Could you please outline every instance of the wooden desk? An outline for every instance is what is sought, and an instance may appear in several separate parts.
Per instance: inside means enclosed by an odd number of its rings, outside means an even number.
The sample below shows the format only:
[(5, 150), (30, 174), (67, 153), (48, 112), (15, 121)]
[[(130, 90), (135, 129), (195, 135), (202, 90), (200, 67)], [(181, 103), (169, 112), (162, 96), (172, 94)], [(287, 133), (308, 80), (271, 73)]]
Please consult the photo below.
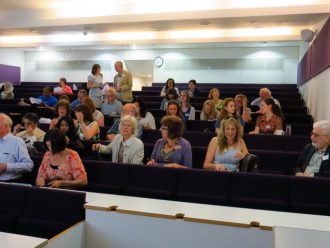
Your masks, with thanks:
[(28, 236), (14, 234), (10, 233), (0, 232), (0, 246), (4, 248), (39, 248), (43, 247), (47, 245), (47, 239), (40, 238)]

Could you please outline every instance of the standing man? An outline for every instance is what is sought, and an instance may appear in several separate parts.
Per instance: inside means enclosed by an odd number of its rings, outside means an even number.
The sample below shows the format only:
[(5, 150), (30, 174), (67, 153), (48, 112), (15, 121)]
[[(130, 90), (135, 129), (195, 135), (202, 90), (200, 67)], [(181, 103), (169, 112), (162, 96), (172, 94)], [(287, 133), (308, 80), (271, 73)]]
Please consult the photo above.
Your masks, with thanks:
[(114, 78), (114, 86), (117, 92), (116, 98), (120, 101), (124, 103), (128, 102), (132, 102), (133, 98), (132, 93), (132, 75), (128, 72), (124, 70), (123, 69), (123, 63), (120, 61), (116, 61), (114, 65), (115, 69), (117, 73)]
[(313, 128), (311, 135), (311, 139), (312, 143), (307, 145), (300, 156), (297, 162), (295, 167), (294, 172), (296, 176), (321, 177), (330, 177), (330, 125), (330, 121), (323, 120), (318, 122), (314, 123)]
[(33, 162), (30, 157), (25, 142), (20, 138), (15, 136), (10, 133), (13, 123), (10, 117), (3, 113), (0, 113), (0, 181), (6, 181), (8, 182), (17, 180), (21, 177), (23, 173), (31, 171), (33, 167)]

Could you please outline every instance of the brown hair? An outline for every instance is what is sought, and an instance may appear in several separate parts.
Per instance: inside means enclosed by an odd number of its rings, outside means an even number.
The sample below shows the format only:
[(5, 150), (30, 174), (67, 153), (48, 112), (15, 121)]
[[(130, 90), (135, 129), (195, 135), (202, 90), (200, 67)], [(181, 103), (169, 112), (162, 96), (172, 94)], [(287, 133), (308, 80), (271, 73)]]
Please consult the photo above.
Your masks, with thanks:
[(176, 116), (164, 116), (161, 120), (161, 126), (164, 126), (168, 128), (168, 138), (170, 139), (174, 139), (182, 137), (184, 125), (183, 124), (182, 119)]
[(234, 125), (234, 126), (236, 129), (236, 135), (234, 139), (234, 143), (236, 144), (238, 142), (242, 139), (243, 135), (242, 129), (240, 124), (239, 121), (232, 117), (228, 117), (230, 118), (225, 118), (221, 123), (220, 131), (218, 135), (218, 139), (219, 153), (222, 154), (223, 154), (224, 150), (228, 147), (228, 143), (227, 139), (225, 135), (225, 127), (229, 125)]

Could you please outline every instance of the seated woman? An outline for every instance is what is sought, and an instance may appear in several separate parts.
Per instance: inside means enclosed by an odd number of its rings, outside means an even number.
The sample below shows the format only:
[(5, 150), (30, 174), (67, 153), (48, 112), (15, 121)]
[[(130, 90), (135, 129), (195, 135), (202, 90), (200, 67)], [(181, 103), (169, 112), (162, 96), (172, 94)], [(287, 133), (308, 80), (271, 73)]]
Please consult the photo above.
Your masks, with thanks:
[(258, 117), (256, 123), (255, 130), (249, 133), (250, 134), (257, 134), (261, 133), (266, 134), (278, 134), (282, 135), (283, 123), (283, 117), (282, 112), (280, 108), (275, 102), (272, 98), (268, 98), (261, 101), (260, 110), (260, 112), (262, 115)]
[(70, 149), (66, 148), (66, 138), (62, 131), (56, 128), (55, 128), (48, 131), (45, 137), (44, 141), (49, 150), (44, 155), (43, 159), (39, 168), (38, 175), (36, 179), (36, 185), (41, 187), (46, 186), (54, 188), (75, 188), (87, 185), (87, 175), (82, 162), (77, 152)]
[(235, 119), (230, 117), (222, 121), (221, 125), (221, 129), (218, 135), (211, 140), (208, 147), (203, 167), (204, 169), (208, 169), (220, 171), (239, 171), (239, 166), (240, 160), (242, 160), (248, 152), (246, 145), (242, 137), (242, 132), (240, 123)]
[(168, 79), (167, 80), (164, 87), (163, 88), (160, 94), (160, 96), (164, 97), (166, 94), (167, 90), (171, 88), (175, 90), (177, 94), (178, 95), (179, 95), (179, 91), (177, 87), (175, 87), (175, 83), (174, 79), (170, 78)]
[(176, 116), (180, 118), (182, 120), (184, 127), (183, 127), (185, 131), (186, 125), (186, 120), (182, 113), (180, 104), (176, 101), (169, 101), (168, 105), (166, 109), (166, 116)]
[(19, 124), (15, 125), (14, 129), (12, 134), (23, 139), (26, 144), (29, 151), (32, 151), (34, 146), (34, 142), (38, 141), (42, 141), (44, 140), (45, 132), (39, 128), (38, 129), (39, 120), (39, 116), (35, 113), (31, 112), (27, 113), (23, 116), (22, 121), (23, 126)]
[(187, 91), (181, 91), (180, 94), (181, 109), (186, 121), (191, 120), (195, 120), (195, 109), (190, 103), (190, 97)]
[(223, 106), (223, 102), (220, 98), (220, 91), (216, 88), (214, 88), (209, 91), (209, 93), (208, 98), (213, 101), (214, 105), (216, 110), (221, 111), (221, 110)]
[(138, 97), (134, 97), (133, 102), (137, 110), (138, 114), (139, 121), (141, 125), (142, 125), (144, 129), (156, 129), (155, 119), (154, 119), (153, 115), (149, 112), (147, 110), (145, 106), (144, 99), (143, 101), (142, 97), (136, 96)]
[(243, 127), (245, 124), (242, 118), (236, 114), (236, 107), (235, 100), (232, 98), (226, 98), (223, 102), (223, 107), (221, 110), (219, 117), (216, 121), (215, 126), (217, 135), (220, 131), (221, 121), (228, 117), (232, 117), (238, 120), (241, 125), (241, 128), (243, 132)]
[(214, 104), (212, 100), (207, 100), (203, 103), (203, 107), (202, 110), (200, 114), (200, 120), (210, 121), (214, 121), (218, 118), (220, 113), (215, 108)]
[(0, 99), (14, 99), (14, 92), (13, 94), (14, 88), (11, 82), (5, 82), (1, 88), (4, 90), (1, 91), (1, 95)]
[(91, 97), (86, 97), (82, 99), (82, 103), (86, 104), (91, 110), (94, 120), (98, 122), (99, 126), (100, 127), (104, 127), (104, 116), (102, 112), (96, 109), (94, 102)]
[(160, 107), (161, 110), (166, 110), (169, 100), (170, 101), (174, 100), (178, 102), (179, 104), (178, 93), (173, 88), (169, 88), (166, 92), (165, 98), (163, 100)]
[(62, 99), (58, 101), (55, 107), (56, 117), (51, 120), (49, 127), (49, 129), (55, 128), (57, 124), (59, 119), (64, 116), (70, 116), (71, 113), (70, 102), (64, 99)]
[(66, 138), (67, 142), (67, 148), (69, 148), (80, 152), (84, 150), (84, 147), (77, 133), (73, 118), (70, 116), (62, 116), (58, 121), (55, 128), (57, 128), (61, 130), (64, 134)]
[(116, 135), (112, 141), (109, 145), (95, 144), (92, 145), (92, 149), (101, 153), (112, 153), (112, 162), (126, 163), (135, 164), (141, 164), (144, 157), (144, 145), (142, 141), (136, 137), (138, 130), (138, 122), (136, 118), (129, 115), (127, 115), (122, 117), (119, 125), (119, 129), (120, 133)]
[(97, 140), (99, 139), (100, 129), (97, 121), (95, 121), (92, 115), (90, 108), (85, 104), (81, 104), (76, 108), (75, 112), (76, 118), (77, 119), (76, 123), (77, 133), (78, 135), (81, 140)]
[(161, 121), (161, 129), (162, 138), (158, 140), (155, 145), (149, 161), (147, 164), (151, 166), (162, 165), (165, 167), (182, 168), (190, 168), (192, 165), (192, 152), (190, 143), (186, 139), (182, 138), (183, 130), (183, 122), (179, 117), (175, 116), (164, 116)]
[(251, 109), (247, 107), (248, 100), (246, 96), (242, 94), (237, 94), (234, 99), (235, 99), (236, 107), (236, 112), (237, 116), (239, 116), (243, 119), (244, 123), (250, 122), (252, 120), (251, 115)]
[(54, 90), (53, 94), (56, 95), (73, 94), (72, 88), (68, 85), (67, 86), (67, 82), (66, 78), (63, 77), (59, 79), (59, 87), (55, 87)]

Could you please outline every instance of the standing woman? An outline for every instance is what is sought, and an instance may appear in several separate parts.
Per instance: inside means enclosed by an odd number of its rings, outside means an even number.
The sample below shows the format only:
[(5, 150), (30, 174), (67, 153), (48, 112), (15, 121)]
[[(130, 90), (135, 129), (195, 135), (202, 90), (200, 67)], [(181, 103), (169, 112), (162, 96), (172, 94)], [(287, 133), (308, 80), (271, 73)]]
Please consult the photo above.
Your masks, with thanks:
[(87, 174), (85, 170), (82, 162), (77, 152), (70, 149), (66, 148), (66, 140), (65, 136), (59, 129), (55, 128), (48, 131), (45, 137), (44, 141), (49, 150), (45, 153), (39, 169), (37, 178), (36, 179), (36, 185), (41, 187), (44, 186), (48, 186), (54, 188), (75, 188), (87, 185)]
[(135, 106), (138, 113), (138, 116), (140, 124), (142, 125), (144, 129), (156, 129), (155, 119), (154, 119), (153, 115), (149, 112), (147, 110), (145, 106), (144, 100), (142, 99), (143, 98), (138, 96), (133, 98), (133, 103)]
[(181, 109), (186, 121), (191, 120), (195, 120), (195, 109), (190, 103), (190, 97), (187, 91), (181, 91), (180, 96), (181, 105)]
[(103, 97), (102, 90), (103, 84), (102, 79), (103, 81), (103, 76), (101, 73), (101, 66), (98, 64), (94, 64), (92, 68), (91, 73), (88, 77), (87, 87), (89, 90), (89, 97), (94, 101), (96, 108), (101, 108)]
[(205, 169), (220, 171), (239, 171), (239, 166), (240, 160), (242, 160), (248, 152), (245, 142), (242, 138), (243, 135), (240, 123), (235, 119), (231, 117), (230, 118), (223, 120), (221, 124), (221, 129), (218, 135), (211, 140), (208, 147), (206, 156), (203, 167)]
[(260, 112), (262, 115), (257, 118), (255, 129), (254, 131), (250, 132), (250, 134), (257, 134), (261, 133), (268, 134), (277, 134), (277, 132), (282, 135), (283, 123), (283, 116), (280, 107), (275, 102), (273, 98), (268, 98), (263, 100), (262, 99), (260, 106)]
[(178, 168), (190, 168), (192, 165), (192, 152), (190, 143), (186, 139), (182, 138), (183, 130), (183, 122), (179, 117), (175, 116), (164, 116), (161, 121), (161, 129), (162, 138), (157, 141), (154, 147), (151, 155), (150, 160), (146, 165), (155, 166), (159, 166)]
[(78, 135), (81, 140), (97, 140), (99, 139), (100, 129), (97, 121), (95, 121), (92, 115), (92, 113), (89, 107), (85, 104), (81, 104), (76, 108), (75, 113), (77, 121), (76, 126)]

